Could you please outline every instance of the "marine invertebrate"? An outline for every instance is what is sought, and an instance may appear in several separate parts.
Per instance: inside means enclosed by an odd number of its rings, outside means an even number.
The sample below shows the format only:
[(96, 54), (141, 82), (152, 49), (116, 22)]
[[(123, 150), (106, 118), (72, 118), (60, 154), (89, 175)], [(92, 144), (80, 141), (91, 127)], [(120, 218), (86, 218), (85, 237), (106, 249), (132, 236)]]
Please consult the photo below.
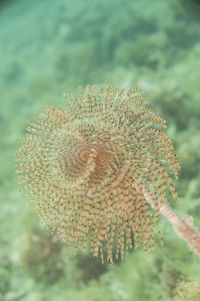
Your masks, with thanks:
[[(110, 262), (120, 254), (122, 258), (127, 250), (132, 247), (132, 234), (134, 234), (134, 247), (143, 246), (145, 251), (154, 247), (154, 234), (160, 210), (164, 208), (166, 201), (166, 186), (168, 186), (175, 198), (176, 194), (169, 172), (173, 172), (177, 178), (180, 165), (171, 142), (161, 128), (166, 127), (166, 122), (147, 107), (144, 98), (137, 93), (141, 90), (137, 88), (129, 89), (97, 88), (93, 86), (87, 86), (84, 90), (80, 89), (80, 97), (75, 97), (71, 92), (69, 96), (65, 95), (66, 103), (65, 109), (49, 106), (44, 107), (44, 113), (35, 118), (35, 122), (29, 122), (27, 129), (29, 133), (22, 139), (22, 145), (19, 149), (18, 168), (17, 172), (21, 174), (20, 179), (27, 196), (33, 202), (40, 218), (46, 225), (51, 227), (53, 233), (57, 234), (61, 240), (75, 243), (75, 249), (82, 244), (85, 246), (90, 235), (91, 250), (94, 256), (101, 254), (102, 262), (105, 256)], [(148, 202), (154, 207), (153, 212)]]

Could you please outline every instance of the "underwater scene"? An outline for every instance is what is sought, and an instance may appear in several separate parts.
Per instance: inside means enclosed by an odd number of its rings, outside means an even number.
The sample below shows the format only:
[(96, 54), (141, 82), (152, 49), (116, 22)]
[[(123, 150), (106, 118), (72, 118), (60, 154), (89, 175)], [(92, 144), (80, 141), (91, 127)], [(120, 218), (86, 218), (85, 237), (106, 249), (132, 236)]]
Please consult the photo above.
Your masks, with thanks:
[(155, 0), (0, 0), (0, 143), (1, 147), (0, 166), (0, 301), (183, 301), (200, 301), (200, 1), (172, 0), (165, 1)]

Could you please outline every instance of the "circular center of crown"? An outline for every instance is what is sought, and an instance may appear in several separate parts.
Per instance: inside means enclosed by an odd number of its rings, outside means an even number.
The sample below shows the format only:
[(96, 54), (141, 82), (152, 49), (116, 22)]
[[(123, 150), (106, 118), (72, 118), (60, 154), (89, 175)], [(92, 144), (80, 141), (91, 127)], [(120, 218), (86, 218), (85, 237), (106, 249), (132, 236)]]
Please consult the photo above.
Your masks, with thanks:
[(50, 166), (51, 174), (56, 175), (54, 178), (59, 186), (64, 187), (68, 185), (76, 186), (82, 183), (90, 186), (91, 187), (105, 183), (108, 183), (116, 178), (119, 168), (120, 163), (118, 159), (117, 154), (113, 151), (111, 143), (103, 141), (97, 136), (90, 137), (87, 142), (87, 140), (81, 137), (81, 134), (77, 132), (74, 133), (66, 132), (63, 135), (61, 134), (57, 142), (60, 146), (52, 154), (52, 159)]

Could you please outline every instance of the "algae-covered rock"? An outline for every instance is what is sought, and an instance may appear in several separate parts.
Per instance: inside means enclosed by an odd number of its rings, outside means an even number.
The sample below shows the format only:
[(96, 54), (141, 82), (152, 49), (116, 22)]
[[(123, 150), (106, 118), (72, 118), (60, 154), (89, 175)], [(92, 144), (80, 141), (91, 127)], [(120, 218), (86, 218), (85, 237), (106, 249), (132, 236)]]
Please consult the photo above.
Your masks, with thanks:
[(23, 250), (22, 249), (21, 260), (23, 265), (28, 274), (37, 282), (40, 283), (52, 284), (58, 281), (62, 277), (64, 273), (63, 266), (63, 260), (61, 250), (61, 246), (55, 237), (52, 237), (47, 233), (38, 229), (34, 229), (31, 233), (27, 234), (25, 246)]
[(200, 299), (200, 278), (193, 278), (195, 279), (190, 278), (192, 279), (187, 279), (180, 281), (174, 293), (175, 293), (174, 301), (183, 301), (181, 300), (190, 301), (199, 301)]

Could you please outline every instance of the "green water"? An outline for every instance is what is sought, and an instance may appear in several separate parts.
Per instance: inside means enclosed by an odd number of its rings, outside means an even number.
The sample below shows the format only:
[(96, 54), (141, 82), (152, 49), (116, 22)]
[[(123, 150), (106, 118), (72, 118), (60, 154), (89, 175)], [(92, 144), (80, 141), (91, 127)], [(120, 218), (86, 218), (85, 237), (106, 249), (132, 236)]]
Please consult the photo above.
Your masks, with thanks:
[[(102, 266), (99, 261), (92, 258), (89, 252), (80, 252), (74, 258), (72, 246), (62, 244), (50, 236), (49, 232), (41, 226), (26, 198), (20, 190), (15, 173), (15, 152), (19, 145), (19, 138), (26, 133), (26, 121), (39, 113), (44, 104), (64, 106), (63, 92), (76, 91), (78, 86), (83, 87), (87, 84), (109, 85), (128, 88), (137, 86), (141, 88), (152, 109), (168, 121), (167, 133), (173, 142), (182, 166), (179, 178), (175, 183), (179, 196), (178, 200), (169, 199), (170, 206), (183, 217), (192, 216), (196, 228), (200, 229), (200, 63), (200, 5), (198, 1), (170, 0), (166, 1), (154, 0), (88, 0), (45, 0), (6, 0), (0, 2), (0, 142), (1, 149), (0, 164), (0, 301), (66, 301), (116, 301), (120, 300), (135, 301), (143, 301), (174, 300), (175, 289), (181, 279), (200, 277), (199, 259), (189, 248), (185, 242), (178, 238), (167, 221), (160, 217), (159, 226), (165, 244), (163, 248), (157, 242), (155, 251), (145, 258), (143, 250), (134, 250), (127, 255), (123, 262)], [(200, 300), (199, 296), (187, 300)]]

